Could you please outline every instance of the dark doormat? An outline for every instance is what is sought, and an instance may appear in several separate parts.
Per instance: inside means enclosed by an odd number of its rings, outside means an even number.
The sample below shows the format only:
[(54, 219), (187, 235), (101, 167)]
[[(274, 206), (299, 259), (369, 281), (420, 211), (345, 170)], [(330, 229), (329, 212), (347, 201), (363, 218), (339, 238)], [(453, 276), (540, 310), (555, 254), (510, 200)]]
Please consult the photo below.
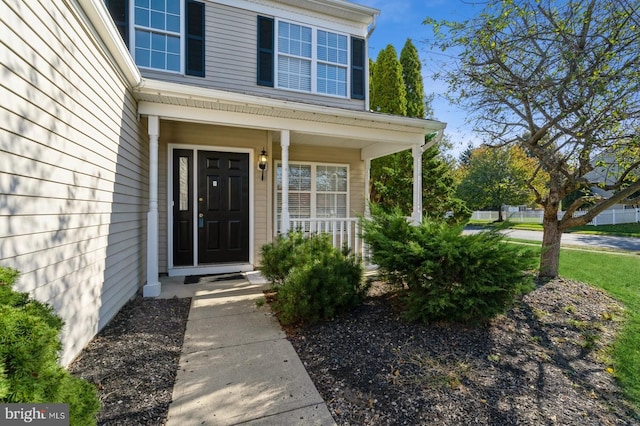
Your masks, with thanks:
[(213, 282), (220, 281), (224, 281), (244, 279), (244, 275), (239, 273), (237, 274), (227, 274), (205, 275), (193, 275), (185, 277), (184, 284), (192, 284)]

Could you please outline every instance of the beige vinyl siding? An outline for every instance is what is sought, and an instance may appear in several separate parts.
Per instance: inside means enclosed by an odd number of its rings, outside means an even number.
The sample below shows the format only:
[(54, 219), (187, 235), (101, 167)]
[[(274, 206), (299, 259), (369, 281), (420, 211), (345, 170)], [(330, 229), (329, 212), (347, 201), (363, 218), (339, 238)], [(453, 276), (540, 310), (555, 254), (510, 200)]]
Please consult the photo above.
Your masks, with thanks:
[[(169, 144), (177, 148), (183, 148), (175, 145), (183, 145), (196, 146), (200, 149), (223, 151), (227, 148), (241, 148), (253, 150), (253, 160), (256, 161), (257, 156), (263, 148), (268, 148), (268, 131), (219, 126), (161, 120), (160, 125), (159, 148), (159, 272), (168, 272), (168, 211), (168, 172), (169, 162), (168, 158)], [(261, 181), (261, 174), (257, 172), (257, 164), (249, 164), (254, 170), (254, 199), (249, 201), (254, 205), (254, 255), (257, 260), (260, 247), (267, 241), (269, 225), (266, 206), (270, 203), (267, 192), (267, 174), (265, 180)]]
[(141, 71), (145, 77), (166, 81), (189, 84), (247, 94), (319, 105), (364, 111), (365, 101), (311, 94), (262, 86), (257, 85), (257, 12), (206, 2), (205, 39), (205, 78), (180, 75), (149, 70)]
[[(296, 144), (292, 143), (289, 147), (289, 161), (294, 162), (298, 161), (303, 162), (308, 162), (338, 164), (345, 164), (349, 165), (349, 217), (355, 217), (359, 215), (364, 215), (365, 205), (365, 172), (364, 163), (360, 158), (360, 150), (354, 149), (347, 149), (339, 147), (327, 147), (312, 145)], [(281, 146), (274, 142), (273, 151), (274, 161), (281, 161)]]
[(3, 70), (0, 88), (0, 265), (17, 268), (22, 273), (16, 288), (54, 306), (64, 321), (62, 363), (68, 363), (135, 293), (144, 282), (145, 234), (147, 202), (148, 149), (141, 139), (141, 129), (136, 116), (137, 105), (126, 83), (86, 24), (75, 2), (2, 0), (0, 6), (0, 60)]

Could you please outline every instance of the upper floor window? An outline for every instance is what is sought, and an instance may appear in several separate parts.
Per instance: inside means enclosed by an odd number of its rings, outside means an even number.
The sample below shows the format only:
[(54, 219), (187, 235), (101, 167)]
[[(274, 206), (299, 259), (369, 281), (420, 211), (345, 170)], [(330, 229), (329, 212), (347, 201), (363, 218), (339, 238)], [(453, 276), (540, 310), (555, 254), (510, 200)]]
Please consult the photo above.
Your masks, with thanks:
[(181, 72), (181, 44), (181, 16), (182, 4), (181, 0), (135, 0), (134, 10), (135, 42), (135, 60), (138, 66), (176, 72)]
[(283, 21), (279, 21), (277, 27), (277, 87), (346, 97), (348, 81), (348, 36)]
[(347, 97), (347, 89), (348, 43), (346, 36), (326, 31), (318, 30), (317, 33), (318, 40), (317, 47), (317, 92)]
[(204, 35), (205, 3), (194, 0), (104, 0), (118, 29), (131, 52), (137, 65), (140, 67), (204, 77), (205, 73), (205, 54)]
[(257, 84), (272, 87), (358, 99), (365, 99), (366, 87), (366, 46), (365, 39), (300, 24), (258, 15), (258, 27)]
[(306, 91), (312, 91), (311, 77), (312, 59), (312, 33), (311, 28), (285, 22), (279, 22), (278, 27), (278, 86), (291, 89)]

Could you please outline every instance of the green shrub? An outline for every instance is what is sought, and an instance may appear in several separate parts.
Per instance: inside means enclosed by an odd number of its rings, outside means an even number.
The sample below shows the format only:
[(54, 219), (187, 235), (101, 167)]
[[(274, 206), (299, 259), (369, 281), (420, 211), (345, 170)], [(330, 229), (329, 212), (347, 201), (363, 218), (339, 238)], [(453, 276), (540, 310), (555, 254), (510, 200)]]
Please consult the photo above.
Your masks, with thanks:
[(392, 213), (385, 213), (379, 206), (371, 205), (372, 219), (362, 219), (361, 224), (364, 239), (370, 248), (371, 262), (379, 267), (379, 272), (383, 279), (392, 284), (403, 285), (409, 288), (414, 281), (409, 276), (419, 261), (419, 259), (409, 251), (409, 244), (413, 240), (415, 231), (398, 208)]
[(57, 363), (61, 346), (59, 335), (63, 323), (51, 306), (29, 298), (27, 293), (15, 292), (12, 287), (18, 274), (16, 270), (0, 267), (0, 343), (0, 403), (68, 403), (70, 424), (83, 426), (97, 423), (95, 415), (101, 407), (94, 387), (84, 380), (75, 377)]
[(373, 208), (374, 218), (363, 220), (364, 239), (372, 251), (372, 261), (379, 266), (384, 275), (392, 282), (403, 285), (407, 290), (404, 301), (407, 319), (428, 322), (439, 320), (463, 322), (482, 322), (504, 311), (517, 295), (531, 287), (531, 276), (525, 272), (535, 266), (536, 256), (532, 251), (513, 244), (505, 244), (503, 235), (494, 231), (471, 235), (462, 235), (463, 226), (451, 226), (443, 222), (424, 220), (420, 226), (412, 226), (400, 213), (387, 214)]
[[(278, 238), (267, 250), (263, 247), (263, 257), (266, 250), (269, 256), (275, 253), (283, 253), (283, 266), (271, 265), (265, 268), (272, 273), (276, 271), (282, 279), (273, 306), (282, 324), (301, 322), (312, 323), (320, 319), (327, 319), (359, 303), (366, 292), (366, 286), (363, 282), (363, 268), (357, 257), (348, 255), (333, 247), (329, 234), (317, 234), (303, 239), (300, 233), (291, 233), (293, 241), (287, 241), (287, 238)], [(270, 262), (277, 262), (278, 258), (274, 257)], [(264, 265), (261, 270), (265, 270)]]
[(272, 243), (266, 244), (261, 247), (261, 255), (262, 259), (261, 264), (258, 268), (265, 278), (266, 278), (276, 286), (283, 284), (290, 270), (295, 266), (309, 262), (313, 253), (309, 252), (313, 247), (309, 246), (305, 241), (303, 233), (291, 231), (286, 235), (278, 235)]

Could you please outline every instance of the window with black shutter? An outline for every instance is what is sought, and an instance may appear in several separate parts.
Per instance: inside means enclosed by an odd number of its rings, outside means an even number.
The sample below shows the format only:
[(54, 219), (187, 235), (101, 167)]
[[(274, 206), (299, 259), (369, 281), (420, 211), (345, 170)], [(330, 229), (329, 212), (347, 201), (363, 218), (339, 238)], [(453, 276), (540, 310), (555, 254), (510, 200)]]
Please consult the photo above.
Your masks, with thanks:
[(351, 97), (354, 99), (365, 99), (365, 40), (360, 38), (352, 37), (351, 42)]
[(273, 18), (258, 16), (258, 34), (257, 81), (258, 85), (273, 87), (274, 85), (274, 22)]
[(187, 75), (205, 77), (205, 51), (204, 28), (204, 16), (205, 7), (204, 3), (188, 0), (186, 6), (186, 64), (185, 71)]
[(105, 4), (118, 30), (126, 45), (129, 46), (128, 31), (128, 8), (129, 10), (128, 0), (105, 0)]

